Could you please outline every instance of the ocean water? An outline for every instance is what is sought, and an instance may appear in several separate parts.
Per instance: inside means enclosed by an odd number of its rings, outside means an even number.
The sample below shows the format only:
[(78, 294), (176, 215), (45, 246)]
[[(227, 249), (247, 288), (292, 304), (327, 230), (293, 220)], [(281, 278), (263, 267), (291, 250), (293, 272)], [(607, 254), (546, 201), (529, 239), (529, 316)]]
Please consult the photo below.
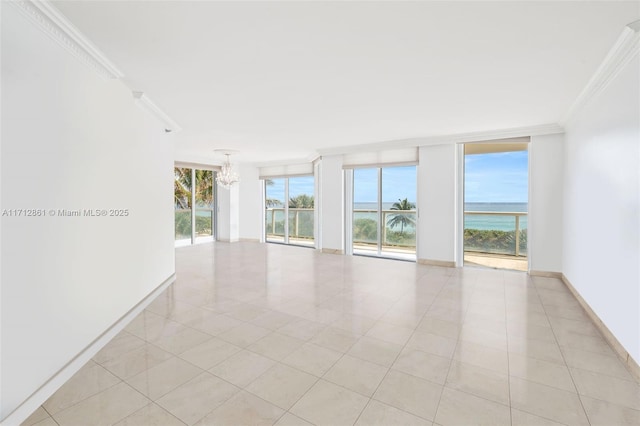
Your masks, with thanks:
[[(377, 203), (373, 202), (356, 202), (354, 205), (354, 221), (361, 219), (371, 219), (377, 222), (378, 217), (377, 214)], [(388, 224), (395, 211), (391, 212), (391, 208), (395, 202), (382, 202), (382, 208), (384, 215), (383, 219)], [(402, 228), (398, 226), (394, 228), (387, 228), (395, 231), (402, 231), (408, 234), (415, 233), (415, 226), (408, 224)], [(357, 211), (359, 210), (369, 210), (367, 211)], [(415, 218), (415, 211), (414, 213), (414, 220)]]
[[(511, 231), (515, 230), (515, 216), (498, 216), (476, 215), (465, 215), (465, 221), (464, 225), (465, 229), (492, 230)], [(500, 212), (513, 212), (526, 213), (528, 210), (528, 203), (479, 203), (465, 203), (465, 211)], [(357, 210), (377, 210), (377, 203), (371, 202), (364, 203), (354, 203), (354, 210), (356, 210), (354, 219), (362, 218), (377, 219), (377, 213), (373, 212), (358, 212)], [(520, 229), (527, 229), (527, 216), (521, 216), (519, 225)], [(383, 201), (382, 206), (383, 210), (390, 210), (393, 204), (392, 202), (384, 203)], [(413, 231), (412, 226), (411, 229), (405, 229), (410, 232)]]
[[(511, 231), (515, 230), (515, 225), (516, 221), (515, 216), (498, 216), (476, 215), (466, 214), (464, 225), (465, 229), (492, 230)], [(465, 203), (465, 211), (500, 212), (517, 212), (526, 213), (528, 208), (528, 203)], [(519, 229), (527, 229), (527, 216), (521, 216), (519, 222)]]

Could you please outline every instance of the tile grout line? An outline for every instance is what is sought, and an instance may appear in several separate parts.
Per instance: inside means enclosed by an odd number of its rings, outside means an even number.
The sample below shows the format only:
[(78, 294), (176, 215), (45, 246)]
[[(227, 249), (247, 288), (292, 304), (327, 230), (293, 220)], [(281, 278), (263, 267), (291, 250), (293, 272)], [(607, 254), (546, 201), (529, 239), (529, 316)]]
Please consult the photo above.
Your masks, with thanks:
[[(433, 420), (434, 424), (438, 413), (446, 385), (447, 380), (451, 370), (451, 365), (453, 364), (455, 355), (460, 341), (460, 336), (466, 315), (468, 314), (468, 306), (465, 306), (462, 323), (460, 324), (460, 328), (458, 331), (457, 336), (455, 340), (456, 341), (453, 352), (451, 356), (450, 364), (445, 377), (445, 382), (442, 386), (442, 390), (436, 407), (436, 412)], [(478, 277), (474, 276), (472, 288), (472, 294), (476, 292), (477, 283)]]
[[(388, 367), (384, 366), (387, 368), (387, 371), (376, 387), (376, 388), (372, 393), (367, 403), (356, 419), (354, 425), (358, 422), (360, 418), (369, 406), (380, 386), (384, 381), (388, 375), (398, 358), (405, 348), (406, 346), (413, 336), (418, 325), (416, 325), (413, 331), (394, 359)], [(420, 418), (424, 418), (415, 414), (406, 411), (397, 407), (390, 406), (399, 410), (405, 413), (413, 415)], [(429, 305), (429, 307), (421, 317), (420, 323), (437, 297), (437, 295)], [(425, 272), (420, 278), (422, 278), (427, 274)], [(442, 291), (443, 285), (438, 294)], [(383, 341), (385, 340), (379, 339), (377, 339)], [(419, 278), (416, 278), (417, 281)], [(373, 364), (380, 365), (375, 363)], [(424, 419), (428, 421), (430, 420)]]
[[(347, 351), (342, 353), (340, 357), (324, 372), (322, 376), (317, 376), (308, 372), (302, 370), (294, 366), (282, 363), (282, 360), (275, 360), (264, 355), (256, 353), (257, 355), (264, 356), (269, 359), (275, 361), (277, 364), (294, 369), (302, 373), (310, 375), (316, 377), (315, 382), (287, 409), (283, 413), (274, 424), (286, 414), (288, 413), (294, 416), (300, 417), (290, 411), (290, 409), (294, 407), (320, 380), (323, 380), (324, 375), (334, 367), (347, 353), (353, 345), (352, 344)], [(249, 385), (257, 380), (265, 374), (270, 370), (276, 366), (274, 365), (266, 371), (257, 377), (250, 383), (241, 389), (257, 397), (263, 399), (257, 395), (246, 389)], [(326, 328), (330, 327), (333, 322), (328, 324), (289, 314), (285, 312), (285, 314), (293, 316), (298, 320), (300, 319), (305, 320), (311, 322), (316, 322), (325, 326), (323, 329), (323, 332)], [(316, 336), (322, 332), (321, 330), (308, 340), (304, 340), (304, 343), (300, 347), (306, 344), (316, 344), (311, 342)], [(332, 382), (328, 382), (341, 387), (342, 387), (350, 392), (351, 390), (343, 387)], [(321, 345), (316, 345), (325, 349), (336, 350), (331, 348), (327, 348)], [(249, 350), (247, 346), (244, 350), (254, 353), (253, 351)], [(336, 312), (342, 316), (345, 313)], [(264, 400), (268, 403), (277, 407), (276, 405)], [(289, 355), (299, 349), (298, 347), (296, 350), (292, 351)], [(309, 423), (313, 423), (308, 420), (303, 418), (303, 420), (308, 421)], [(364, 336), (361, 336), (357, 339), (359, 340)], [(276, 310), (275, 310), (275, 312), (281, 312)], [(276, 330), (272, 332), (278, 332)], [(297, 340), (303, 340), (302, 338)], [(329, 299), (327, 298), (325, 301)], [(296, 320), (292, 320), (292, 322)]]
[(41, 406), (45, 412), (49, 415), (49, 419), (50, 417), (54, 422), (55, 423), (59, 426), (59, 424), (55, 418), (53, 416), (44, 406), (44, 405), (45, 404), (41, 405)]
[[(299, 417), (308, 422), (313, 424), (311, 421), (295, 414), (290, 411), (294, 406), (310, 392), (312, 388), (316, 386), (319, 381), (322, 380), (325, 375), (342, 359), (353, 346), (355, 343), (348, 348), (347, 351), (342, 353), (342, 354), (321, 376), (315, 376), (315, 375), (299, 369), (294, 366), (290, 366), (286, 364), (283, 364), (279, 361), (280, 364), (287, 366), (296, 370), (316, 377), (317, 379), (294, 403), (290, 406), (280, 418), (284, 416), (287, 412), (288, 413), (294, 416)], [(309, 343), (327, 349), (335, 350), (336, 349), (328, 348), (324, 346), (315, 344), (310, 341), (323, 331), (321, 331), (308, 340), (302, 345)], [(332, 323), (330, 324), (324, 324), (326, 325), (325, 329), (329, 327)], [(333, 384), (345, 388), (342, 386), (336, 384), (332, 382), (328, 382)], [(369, 402), (365, 406), (362, 411), (365, 409)], [(350, 389), (344, 388), (352, 392)], [(363, 336), (357, 339), (360, 340)], [(306, 319), (308, 321), (314, 321)], [(342, 313), (339, 314), (343, 315)]]
[[(278, 331), (281, 327), (276, 329), (266, 328), (269, 332), (266, 336), (263, 336), (256, 341), (244, 347), (240, 347), (240, 350), (244, 350), (248, 352), (253, 353), (266, 358), (272, 360), (275, 364), (258, 376), (250, 383), (243, 387), (236, 386), (222, 378), (217, 376), (206, 369), (203, 369), (180, 357), (180, 355), (189, 350), (200, 345), (215, 339), (234, 345), (236, 345), (219, 337), (219, 335), (227, 332), (241, 326), (243, 323), (259, 327), (261, 326), (252, 322), (255, 318), (249, 321), (236, 318), (230, 315), (229, 312), (217, 312), (206, 309), (201, 306), (193, 305), (180, 299), (174, 299), (184, 305), (190, 305), (194, 308), (189, 309), (200, 309), (220, 315), (224, 315), (229, 318), (233, 318), (240, 323), (221, 333), (214, 335), (183, 323), (170, 316), (161, 315), (151, 311), (147, 312), (156, 315), (164, 320), (172, 321), (186, 328), (191, 328), (199, 332), (206, 334), (210, 336), (208, 339), (193, 346), (191, 345), (186, 349), (178, 354), (171, 352), (159, 347), (155, 344), (143, 338), (142, 340), (149, 345), (160, 349), (170, 354), (172, 358), (177, 358), (197, 368), (203, 372), (207, 373), (215, 377), (240, 389), (240, 392), (244, 391), (274, 406), (278, 406), (265, 400), (259, 396), (252, 393), (247, 390), (250, 385), (272, 369), (279, 365), (285, 366), (300, 372), (307, 374), (310, 374), (308, 372), (298, 369), (297, 367), (286, 364), (282, 361), (287, 357), (277, 360), (249, 349), (250, 346), (258, 342), (275, 333), (298, 339), (296, 337), (287, 335)], [(403, 351), (407, 349), (409, 342), (417, 332), (417, 328), (420, 323), (419, 321), (418, 324), (414, 326), (409, 338), (405, 341), (400, 350), (389, 367), (382, 366), (387, 369), (386, 373), (378, 384), (370, 397), (340, 385), (327, 380), (327, 382), (331, 383), (337, 386), (368, 398), (367, 403), (366, 403), (356, 419), (356, 422), (359, 421), (363, 414), (370, 405), (373, 397), (379, 389), (381, 385), (387, 377), (392, 369), (393, 365), (396, 363)], [(265, 313), (271, 312), (284, 314), (295, 318), (288, 323), (290, 323), (301, 320), (316, 322), (323, 325), (325, 330), (328, 327), (332, 327), (335, 322), (339, 320), (339, 319), (329, 323), (314, 321), (306, 318), (293, 315), (275, 308), (270, 308), (263, 304), (267, 303), (263, 299), (264, 296), (256, 296), (255, 298), (251, 298), (249, 302), (238, 299), (230, 299), (240, 304), (249, 305), (264, 310), (268, 310)], [(345, 354), (352, 356), (348, 353), (358, 341), (362, 340), (362, 338), (367, 336), (365, 332), (363, 335), (357, 332), (358, 338), (346, 351), (341, 351), (340, 355), (331, 365), (327, 370), (323, 372), (321, 376), (316, 376), (312, 374), (316, 379), (310, 387), (292, 404), (290, 408), (294, 406), (321, 380), (326, 380), (324, 378), (329, 371), (339, 362), (345, 358)], [(422, 315), (421, 313), (420, 321), (424, 320), (427, 314), (437, 300), (438, 295), (441, 295), (448, 285), (455, 285), (458, 289), (460, 284), (454, 284), (453, 281), (457, 279), (458, 276), (454, 274), (447, 275), (445, 284), (442, 284), (437, 294), (430, 303), (426, 311)], [(442, 396), (447, 383), (447, 378), (450, 373), (456, 350), (457, 350), (461, 342), (460, 337), (460, 332), (458, 332), (453, 353), (449, 359), (449, 367), (445, 378), (445, 382), (442, 386), (442, 390), (440, 393), (440, 398), (437, 403), (433, 421), (434, 421), (441, 403)], [(124, 383), (135, 390), (139, 393), (142, 393), (131, 386), (126, 380), (121, 378), (116, 374), (113, 373), (102, 364), (95, 361), (92, 361), (98, 366), (99, 366), (120, 379), (120, 383)], [(243, 297), (248, 294), (251, 294), (253, 286), (246, 285), (237, 293), (233, 294), (238, 297)], [(509, 349), (511, 343), (507, 332), (507, 378), (511, 378), (510, 368)], [(513, 424), (513, 415), (512, 417), (513, 410), (511, 398), (511, 381), (508, 379), (509, 399), (508, 398), (509, 403), (511, 424)], [(584, 404), (575, 384), (573, 374), (570, 375), (576, 393), (580, 399), (582, 408), (589, 422), (590, 421), (585, 409)], [(479, 290), (477, 283), (479, 276), (471, 276), (471, 280), (474, 284), (473, 289), (473, 293), (478, 294)], [(226, 399), (203, 417), (205, 417), (222, 405), (226, 403), (229, 399), (238, 394), (236, 391), (233, 395)], [(464, 317), (463, 324), (465, 319), (470, 318), (469, 305), (467, 302), (464, 312)], [(383, 321), (384, 315), (388, 314), (391, 308), (383, 314), (371, 319), (377, 322)], [(550, 324), (550, 327), (554, 337), (554, 343), (560, 347), (556, 332)], [(164, 396), (164, 394), (154, 401), (145, 396), (146, 399), (156, 406), (164, 410), (161, 406), (158, 405), (156, 401)], [(311, 342), (312, 338), (308, 340), (300, 339), (299, 340), (304, 342), (293, 351), (306, 344), (316, 344)], [(545, 304), (541, 303), (542, 308), (546, 319), (549, 321), (549, 315), (547, 312)], [(367, 293), (369, 297), (376, 296), (384, 297), (386, 293)], [(564, 362), (564, 367), (568, 368), (564, 353), (561, 349), (562, 362)], [(461, 390), (461, 392), (493, 402), (496, 402), (485, 398), (483, 398), (468, 392)], [(295, 415), (286, 409), (276, 422), (280, 420), (287, 413), (291, 413), (291, 415)], [(505, 277), (503, 275), (503, 293), (506, 297)], [(234, 355), (233, 354), (213, 365), (218, 365), (225, 362), (226, 360)], [(189, 382), (190, 380), (177, 386), (168, 392), (169, 393)], [(538, 287), (534, 284), (533, 286), (539, 299), (540, 295)], [(140, 348), (138, 348), (128, 351), (120, 355), (121, 356), (130, 353)], [(344, 286), (347, 286), (346, 279), (343, 288), (343, 289), (339, 295), (342, 295), (345, 291)], [(401, 296), (393, 302), (392, 306), (397, 302), (403, 298)], [(45, 412), (57, 423), (51, 414), (45, 409)], [(324, 303), (332, 297), (322, 299), (322, 303)], [(316, 303), (315, 306), (321, 309), (333, 310), (330, 308), (320, 308)], [(506, 309), (507, 301), (505, 296), (505, 317), (506, 315)], [(337, 312), (337, 314), (346, 315), (346, 312)], [(140, 338), (140, 337), (127, 331), (130, 335)], [(412, 374), (404, 373), (414, 377), (419, 377)], [(429, 273), (427, 272), (420, 277), (422, 278)], [(91, 396), (94, 396), (104, 391), (103, 390)], [(407, 413), (407, 411), (400, 409), (401, 412)], [(352, 314), (349, 314), (356, 316), (360, 314)], [(392, 407), (397, 408), (396, 406), (390, 405)], [(531, 413), (537, 416), (539, 414)], [(343, 272), (346, 277), (347, 273)], [(508, 324), (506, 320), (504, 324)], [(336, 328), (343, 330), (337, 326)], [(393, 370), (397, 372), (401, 370)], [(133, 414), (140, 410), (136, 410)], [(240, 267), (235, 268), (240, 270)], [(406, 294), (406, 291), (401, 294)], [(508, 326), (505, 331), (505, 333), (508, 329)], [(349, 329), (344, 331), (349, 332)], [(374, 362), (373, 364), (380, 365)], [(410, 414), (415, 416), (413, 413), (409, 413)], [(416, 416), (421, 418), (425, 417)], [(417, 276), (415, 280), (418, 280)], [(294, 298), (290, 300), (296, 300)], [(379, 339), (385, 342), (385, 340)], [(543, 418), (545, 417), (541, 416), (539, 417)], [(325, 346), (319, 345), (323, 347)], [(118, 357), (114, 357), (113, 359)]]
[[(376, 388), (372, 394), (369, 401), (356, 420), (355, 424), (373, 399), (379, 388), (386, 378), (391, 371), (393, 366), (404, 350), (416, 331), (416, 329), (420, 323), (422, 321), (433, 304), (438, 297), (439, 294), (443, 291), (446, 286), (446, 282), (450, 281), (453, 276), (449, 276), (429, 305), (429, 306), (425, 312), (422, 316), (420, 322), (415, 326), (413, 331), (394, 359), (395, 360), (391, 363), (382, 379), (378, 384)], [(439, 400), (434, 415), (434, 419), (427, 419), (423, 417), (413, 413), (407, 412), (406, 410), (387, 404), (403, 412), (405, 412), (428, 421), (435, 422)], [(415, 377), (417, 377), (410, 374), (407, 374)], [(444, 390), (444, 385), (441, 385), (443, 388)]]
[[(94, 361), (95, 366), (90, 368), (94, 368), (98, 367), (101, 368), (118, 379), (118, 382), (106, 387), (103, 389), (94, 393), (92, 393), (70, 405), (58, 411), (54, 414), (51, 414), (44, 406), (49, 399), (63, 387), (58, 388), (50, 398), (40, 406), (58, 423), (54, 416), (58, 415), (63, 412), (68, 410), (87, 400), (108, 390), (122, 383), (126, 383), (120, 377), (110, 372), (110, 371)], [(80, 370), (68, 380), (63, 385), (68, 383)]]
[(550, 327), (561, 356), (563, 360), (564, 364), (568, 371), (575, 389), (575, 393), (578, 398), (587, 422), (591, 425), (591, 421), (585, 408), (581, 396), (570, 368), (566, 361), (565, 355), (560, 348), (560, 344), (557, 337), (554, 327), (549, 318), (545, 304), (539, 294), (537, 284), (532, 280), (535, 290), (537, 295), (540, 300), (543, 310), (549, 322)]
[[(511, 378), (510, 367), (509, 345), (508, 328), (509, 326), (507, 312), (507, 308), (506, 281), (503, 280), (503, 292), (505, 301), (504, 306), (505, 330), (504, 330), (507, 346), (506, 344), (507, 367), (507, 382), (509, 410), (509, 417), (511, 426), (516, 426), (513, 423), (513, 409), (511, 397), (511, 383), (510, 376)], [(529, 281), (529, 277), (527, 275), (527, 281)]]

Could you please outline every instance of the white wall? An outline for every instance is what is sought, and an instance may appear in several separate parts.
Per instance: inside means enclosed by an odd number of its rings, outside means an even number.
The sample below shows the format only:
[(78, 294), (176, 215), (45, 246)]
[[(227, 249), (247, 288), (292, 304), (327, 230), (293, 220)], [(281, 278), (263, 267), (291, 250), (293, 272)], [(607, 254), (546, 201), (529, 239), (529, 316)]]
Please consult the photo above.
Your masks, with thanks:
[(344, 197), (343, 192), (344, 188), (342, 167), (343, 160), (341, 155), (322, 156), (321, 169), (320, 196), (322, 201), (320, 206), (321, 210), (320, 215), (322, 221), (321, 228), (321, 250), (344, 252)]
[(24, 18), (15, 8), (3, 5), (1, 21), (2, 88), (1, 137), (1, 209), (129, 209), (128, 217), (2, 217), (1, 276), (1, 394), (0, 418), (4, 418), (122, 316), (174, 273), (172, 182), (173, 155), (170, 141), (159, 126), (134, 104), (130, 91), (117, 80), (104, 80)]
[(263, 194), (261, 181), (259, 179), (259, 169), (251, 165), (240, 165), (239, 170), (240, 181), (239, 184), (239, 201), (240, 205), (239, 220), (240, 224), (239, 235), (241, 240), (260, 240), (262, 236), (262, 223), (263, 219), (262, 202)]
[(217, 217), (218, 219), (216, 240), (224, 242), (237, 242), (240, 238), (240, 190), (239, 185), (234, 185), (227, 189), (217, 184), (217, 200), (218, 204)]
[(418, 185), (418, 208), (419, 212), (418, 227), (418, 259), (422, 260), (451, 263), (455, 262), (456, 244), (456, 225), (457, 221), (456, 212), (457, 176), (456, 144), (447, 144), (446, 145), (424, 146), (419, 148)]
[(566, 125), (564, 191), (564, 223), (563, 272), (580, 294), (635, 360), (640, 363), (640, 139), (640, 61), (637, 54), (603, 91), (590, 100)]
[(553, 135), (533, 136), (529, 145), (529, 177), (530, 183), (528, 225), (529, 226), (528, 241), (529, 267), (530, 271), (561, 272), (562, 268), (563, 200), (563, 189), (562, 185), (564, 165), (564, 134), (555, 134)]

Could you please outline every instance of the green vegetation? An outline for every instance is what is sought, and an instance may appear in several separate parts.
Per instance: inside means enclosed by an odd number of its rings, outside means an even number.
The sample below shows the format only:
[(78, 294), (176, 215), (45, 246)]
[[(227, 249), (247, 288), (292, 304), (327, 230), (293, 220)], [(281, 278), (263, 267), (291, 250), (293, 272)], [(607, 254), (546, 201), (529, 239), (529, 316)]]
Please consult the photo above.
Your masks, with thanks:
[[(314, 209), (314, 195), (301, 194), (290, 198), (288, 203), (289, 211), (289, 235), (292, 237), (313, 239), (314, 235), (314, 214), (313, 210), (302, 210), (305, 209)], [(266, 220), (267, 234), (274, 235), (284, 236), (284, 209), (267, 210), (266, 215)], [(280, 201), (266, 198), (266, 205), (267, 209), (274, 207), (277, 208), (281, 205)], [(272, 185), (273, 181), (267, 178), (266, 185)]]
[[(188, 168), (174, 168), (174, 198), (175, 218), (175, 235), (176, 239), (187, 239), (191, 237), (191, 225), (192, 195), (192, 188), (195, 192), (195, 197), (196, 211), (201, 208), (202, 210), (213, 209), (213, 171), (195, 169), (195, 187), (193, 186), (192, 177), (192, 169)], [(196, 215), (196, 235), (212, 235), (212, 218), (210, 213), (205, 216)]]
[[(191, 211), (175, 211), (175, 233), (176, 239), (186, 239), (191, 238)], [(206, 216), (196, 216), (196, 235), (212, 235), (212, 219), (210, 214)]]
[[(277, 199), (270, 198), (266, 198), (265, 200), (265, 204), (267, 208), (274, 207), (278, 207), (282, 205), (281, 202)], [(275, 184), (274, 180), (267, 178), (269, 179), (265, 179), (265, 182), (266, 186), (274, 186)]]
[[(306, 194), (302, 194), (289, 199), (289, 235), (292, 237), (313, 239), (314, 233), (314, 214), (313, 210), (302, 210), (305, 209), (314, 209), (314, 196)], [(284, 210), (267, 210), (266, 218), (267, 234), (284, 236)], [(267, 198), (267, 207), (272, 207), (268, 204), (271, 204)]]
[[(378, 224), (376, 220), (368, 218), (362, 218), (358, 219), (355, 219), (353, 225), (353, 236), (354, 242), (367, 243), (377, 243)], [(385, 240), (383, 241), (383, 245), (388, 246), (394, 246), (411, 247), (415, 246), (415, 232), (394, 231), (387, 226)]]
[[(415, 226), (415, 212), (411, 213), (399, 213), (391, 215), (387, 221), (387, 225), (391, 228), (395, 228), (399, 225), (401, 226), (400, 235), (404, 235), (404, 226)], [(398, 199), (398, 202), (396, 202), (392, 205), (391, 210), (406, 211), (415, 210), (415, 204), (410, 202), (409, 203), (406, 197), (404, 200)], [(415, 234), (414, 239), (415, 241)]]
[(289, 203), (289, 208), (314, 208), (314, 196), (306, 194), (301, 194), (297, 196), (290, 198)]
[[(293, 237), (308, 238), (313, 238), (314, 234), (314, 211), (289, 211), (289, 235)], [(297, 232), (295, 231), (297, 226)]]
[[(174, 168), (175, 177), (174, 182), (174, 204), (176, 209), (192, 209), (192, 199), (191, 195), (192, 185), (192, 173), (190, 168)], [(196, 169), (195, 172), (196, 177), (195, 196), (196, 206), (211, 206), (213, 202), (213, 172), (209, 170), (202, 170)]]
[(373, 219), (365, 218), (356, 219), (353, 224), (353, 235), (354, 241), (363, 242), (370, 242), (374, 243), (377, 242), (377, 234), (378, 230), (377, 221)]
[[(478, 251), (490, 253), (498, 253), (515, 254), (515, 231), (486, 230), (468, 229), (464, 229), (464, 248), (473, 251)], [(519, 250), (521, 255), (526, 255), (527, 247), (527, 229), (520, 230), (519, 241)]]
[(384, 245), (391, 246), (414, 247), (416, 243), (416, 239), (415, 232), (406, 233), (388, 230), (386, 236), (386, 240)]

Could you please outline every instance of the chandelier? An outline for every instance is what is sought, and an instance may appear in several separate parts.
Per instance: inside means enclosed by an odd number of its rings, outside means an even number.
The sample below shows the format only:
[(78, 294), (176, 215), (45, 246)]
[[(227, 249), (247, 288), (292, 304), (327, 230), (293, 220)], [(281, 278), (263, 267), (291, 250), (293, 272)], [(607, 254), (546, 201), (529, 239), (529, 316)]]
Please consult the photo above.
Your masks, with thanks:
[(225, 152), (226, 160), (222, 166), (221, 171), (217, 175), (216, 182), (220, 185), (226, 189), (230, 189), (231, 186), (239, 181), (238, 175), (233, 170), (229, 158), (230, 154)]

